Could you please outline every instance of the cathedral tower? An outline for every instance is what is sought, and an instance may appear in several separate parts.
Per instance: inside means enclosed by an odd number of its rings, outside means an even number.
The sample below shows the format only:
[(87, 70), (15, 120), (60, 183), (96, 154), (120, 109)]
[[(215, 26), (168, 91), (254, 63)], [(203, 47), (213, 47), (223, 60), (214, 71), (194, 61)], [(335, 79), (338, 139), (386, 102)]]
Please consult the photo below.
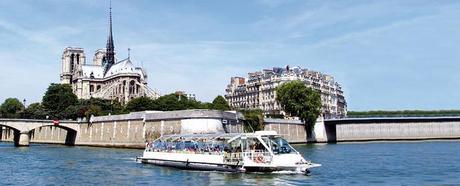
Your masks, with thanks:
[(95, 53), (93, 60), (93, 65), (102, 66), (102, 65), (106, 59), (106, 49), (98, 49)]
[(62, 66), (60, 79), (62, 84), (70, 84), (72, 80), (75, 76), (78, 76), (80, 71), (83, 64), (85, 64), (85, 56), (84, 51), (82, 48), (72, 47), (68, 47), (64, 49), (61, 60)]

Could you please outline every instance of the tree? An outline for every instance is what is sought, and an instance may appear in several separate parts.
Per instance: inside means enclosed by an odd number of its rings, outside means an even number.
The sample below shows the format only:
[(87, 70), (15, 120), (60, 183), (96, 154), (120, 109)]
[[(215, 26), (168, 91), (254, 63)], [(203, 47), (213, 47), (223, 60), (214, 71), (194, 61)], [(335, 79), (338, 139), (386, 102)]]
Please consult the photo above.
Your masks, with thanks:
[(66, 84), (56, 84), (52, 83), (48, 88), (44, 96), (43, 97), (42, 104), (46, 110), (48, 110), (52, 119), (61, 119), (66, 118), (68, 117), (60, 112), (67, 110), (66, 109), (70, 106), (74, 106), (78, 104), (78, 99), (76, 95), (72, 92), (72, 89), (70, 85)]
[(223, 97), (219, 95), (213, 100), (212, 105), (212, 109), (226, 111), (226, 110), (230, 110), (229, 104), (228, 104), (227, 100)]
[(24, 113), (24, 117), (30, 119), (46, 119), (46, 116), (49, 115), (49, 114), (40, 103), (32, 103), (25, 109)]
[(193, 99), (188, 99), (186, 96), (178, 94), (173, 93), (162, 96), (154, 101), (155, 105), (155, 110), (168, 111), (176, 110), (195, 109), (200, 109), (207, 108), (207, 104), (206, 103), (204, 104)]
[(140, 111), (150, 110), (154, 110), (156, 109), (155, 106), (156, 103), (151, 98), (145, 97), (139, 97), (131, 100), (127, 103), (125, 107), (127, 111), (131, 112)]
[(298, 117), (306, 125), (307, 133), (311, 136), (317, 118), (321, 112), (321, 100), (320, 93), (307, 86), (301, 81), (291, 81), (281, 85), (276, 88), (276, 99), (286, 113), (290, 114), (289, 115)]
[(97, 98), (92, 98), (84, 100), (79, 100), (79, 106), (85, 110), (84, 112), (91, 110), (90, 113), (86, 113), (84, 117), (87, 117), (92, 115), (96, 116), (112, 114), (120, 114), (124, 113), (124, 108), (121, 104), (121, 103), (116, 100), (112, 100)]
[(9, 118), (17, 118), (21, 117), (21, 113), (24, 109), (24, 105), (16, 98), (9, 98), (4, 101), (4, 103), (0, 106), (0, 110), (2, 117)]
[(256, 109), (252, 110), (242, 110), (238, 111), (241, 112), (244, 116), (244, 122), (243, 120), (244, 126), (244, 131), (247, 132), (254, 132), (260, 130), (264, 130), (264, 120), (263, 111), (259, 109)]

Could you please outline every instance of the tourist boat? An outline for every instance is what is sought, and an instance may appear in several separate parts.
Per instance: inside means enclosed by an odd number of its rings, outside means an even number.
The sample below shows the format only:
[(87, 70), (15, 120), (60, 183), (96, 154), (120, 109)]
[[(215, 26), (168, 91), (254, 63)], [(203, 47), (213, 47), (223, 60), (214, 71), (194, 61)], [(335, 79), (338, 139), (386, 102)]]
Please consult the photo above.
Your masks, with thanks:
[(321, 166), (320, 164), (315, 164), (304, 159), (301, 154), (294, 149), (289, 143), (274, 131), (257, 131), (254, 133), (231, 133), (209, 134), (187, 134), (165, 135), (147, 144), (142, 156), (137, 158), (138, 161), (162, 166), (174, 167), (183, 169), (202, 170), (237, 172), (264, 172), (291, 171), (299, 173), (309, 173), (310, 168)]

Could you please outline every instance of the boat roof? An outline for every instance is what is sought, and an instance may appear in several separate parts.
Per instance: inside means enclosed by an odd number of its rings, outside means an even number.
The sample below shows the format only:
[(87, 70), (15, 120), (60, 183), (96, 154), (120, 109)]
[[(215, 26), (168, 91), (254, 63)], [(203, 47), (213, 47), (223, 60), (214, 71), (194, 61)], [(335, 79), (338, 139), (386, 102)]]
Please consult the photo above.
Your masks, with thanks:
[(168, 141), (185, 140), (201, 139), (212, 140), (228, 140), (237, 138), (241, 136), (249, 137), (264, 136), (280, 136), (274, 131), (257, 131), (254, 133), (214, 133), (186, 134), (174, 134), (164, 135), (157, 139), (158, 140), (170, 140)]

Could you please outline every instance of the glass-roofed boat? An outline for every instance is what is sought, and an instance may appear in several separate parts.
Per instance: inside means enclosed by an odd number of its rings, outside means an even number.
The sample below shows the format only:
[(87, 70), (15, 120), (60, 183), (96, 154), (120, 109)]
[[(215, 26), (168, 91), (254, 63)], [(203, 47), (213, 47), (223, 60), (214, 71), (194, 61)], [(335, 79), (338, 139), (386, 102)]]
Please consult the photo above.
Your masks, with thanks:
[(149, 163), (161, 166), (167, 166), (185, 169), (223, 171), (236, 172), (260, 172), (291, 171), (308, 173), (310, 168), (321, 166), (320, 164), (315, 164), (304, 159), (301, 154), (294, 149), (289, 143), (274, 131), (257, 131), (254, 133), (231, 133), (209, 134), (187, 134), (165, 135), (151, 142), (148, 142), (142, 156), (137, 158), (141, 163)]

